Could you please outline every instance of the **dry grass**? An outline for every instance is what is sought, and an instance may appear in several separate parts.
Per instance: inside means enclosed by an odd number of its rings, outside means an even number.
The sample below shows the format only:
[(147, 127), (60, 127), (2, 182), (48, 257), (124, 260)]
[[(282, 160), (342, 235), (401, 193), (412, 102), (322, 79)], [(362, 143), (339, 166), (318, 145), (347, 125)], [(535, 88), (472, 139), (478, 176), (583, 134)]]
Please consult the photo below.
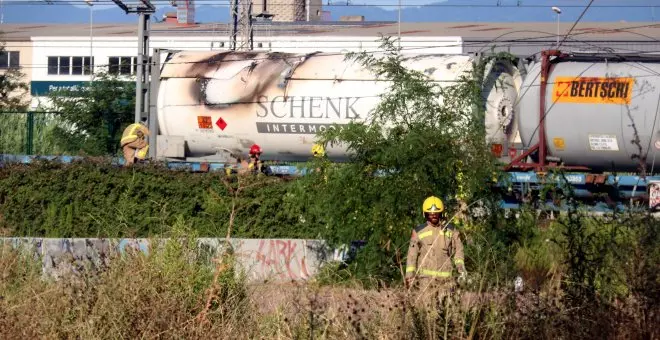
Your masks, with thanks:
[[(40, 263), (6, 247), (0, 250), (0, 339), (38, 338), (42, 339), (193, 338), (236, 339), (383, 339), (438, 338), (466, 339), (515, 338), (565, 338), (576, 324), (572, 311), (553, 304), (551, 300), (503, 294), (496, 296), (491, 295), (461, 294), (461, 301), (450, 301), (445, 305), (425, 312), (418, 306), (414, 306), (405, 290), (396, 288), (384, 290), (323, 286), (314, 283), (260, 284), (244, 284), (231, 270), (230, 258), (223, 258), (212, 265), (195, 262), (186, 244), (172, 244), (146, 258), (140, 253), (113, 259), (110, 266), (101, 270), (78, 269), (81, 274), (56, 281), (42, 278)], [(623, 326), (605, 337), (582, 332), (588, 338), (637, 338)]]

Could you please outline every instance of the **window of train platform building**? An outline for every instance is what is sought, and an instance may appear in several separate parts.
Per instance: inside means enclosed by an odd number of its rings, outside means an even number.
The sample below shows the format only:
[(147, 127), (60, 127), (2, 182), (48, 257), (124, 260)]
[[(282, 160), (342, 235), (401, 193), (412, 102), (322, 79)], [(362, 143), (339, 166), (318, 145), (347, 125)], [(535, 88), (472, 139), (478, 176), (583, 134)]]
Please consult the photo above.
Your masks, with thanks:
[(94, 65), (94, 58), (78, 56), (52, 56), (48, 58), (48, 75), (90, 75)]
[(19, 59), (20, 55), (18, 51), (4, 51), (0, 52), (0, 69), (18, 68), (19, 66)]

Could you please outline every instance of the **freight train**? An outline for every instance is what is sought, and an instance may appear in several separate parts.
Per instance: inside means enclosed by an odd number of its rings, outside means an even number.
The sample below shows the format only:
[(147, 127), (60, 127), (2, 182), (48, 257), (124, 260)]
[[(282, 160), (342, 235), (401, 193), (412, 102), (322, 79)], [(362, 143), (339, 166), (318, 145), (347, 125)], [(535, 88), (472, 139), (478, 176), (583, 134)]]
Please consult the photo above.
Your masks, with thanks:
[[(344, 55), (336, 53), (318, 53), (304, 54), (261, 52), (203, 52), (181, 51), (170, 54), (162, 66), (158, 88), (157, 110), (160, 134), (171, 140), (183, 141), (185, 145), (178, 154), (171, 153), (166, 156), (180, 159), (193, 157), (209, 159), (238, 154), (246, 155), (251, 145), (258, 144), (263, 148), (262, 160), (308, 161), (316, 133), (354, 121), (366, 121), (391, 83), (380, 79), (358, 61), (346, 59)], [(522, 77), (516, 66), (504, 59), (491, 61), (485, 73), (483, 94), (486, 100), (485, 125), (489, 143), (507, 146), (515, 142), (518, 137), (514, 109)], [(463, 55), (422, 55), (406, 54), (404, 58), (404, 66), (422, 73), (442, 87), (453, 85), (472, 70), (474, 57)], [(338, 161), (346, 160), (346, 150), (340, 146), (327, 149), (329, 158)]]
[[(551, 50), (541, 52), (541, 60), (530, 68), (520, 90), (516, 108), (519, 131), (524, 150), (521, 154), (512, 153), (512, 160), (503, 168), (509, 172), (514, 188), (510, 203), (516, 207), (525, 195), (538, 192), (541, 186), (549, 182), (567, 181), (576, 195), (596, 210), (622, 209), (633, 206), (655, 210), (660, 207), (660, 181), (655, 164), (660, 144), (660, 92), (659, 85), (660, 57), (646, 54), (572, 53)], [(548, 170), (559, 168), (570, 171), (563, 177), (546, 176)], [(544, 205), (556, 208), (555, 203), (546, 201)]]
[[(653, 56), (592, 53), (568, 53), (552, 50), (540, 53), (540, 59), (521, 67), (504, 58), (491, 60), (484, 75), (482, 90), (486, 108), (485, 123), (487, 140), (510, 176), (501, 186), (506, 196), (504, 206), (515, 207), (532, 196), (537, 197), (543, 186), (568, 180), (575, 194), (597, 210), (610, 210), (636, 199), (653, 208), (660, 206), (660, 191), (655, 174), (656, 153), (660, 150), (659, 90), (660, 58)], [(169, 160), (195, 159), (212, 162), (227, 155), (246, 154), (251, 144), (259, 144), (264, 150), (263, 159), (283, 162), (308, 160), (316, 132), (352, 121), (365, 121), (388, 85), (355, 61), (335, 53), (217, 52), (176, 51), (168, 54), (162, 66), (158, 88), (157, 112), (161, 138), (179, 146), (167, 148)], [(476, 57), (468, 55), (422, 55), (404, 54), (404, 66), (422, 72), (441, 86), (451, 85), (472, 70)], [(346, 160), (346, 149), (335, 147), (327, 151), (330, 158), (339, 161)], [(550, 198), (539, 203), (550, 209), (562, 209)], [(552, 174), (552, 169), (562, 169), (569, 172), (560, 178)], [(280, 171), (297, 171), (291, 167), (272, 167)]]
[[(660, 146), (660, 57), (648, 54), (576, 53), (549, 50), (541, 52), (536, 60), (491, 58), (484, 74), (482, 92), (486, 111), (484, 124), (488, 143), (509, 176), (497, 184), (504, 197), (502, 207), (516, 209), (524, 202), (531, 202), (544, 209), (563, 210), (567, 207), (552, 197), (540, 197), (539, 193), (548, 185), (555, 186), (567, 182), (576, 197), (591, 210), (629, 209), (633, 202), (640, 208), (654, 210), (660, 207), (660, 178), (655, 163)], [(151, 119), (156, 121), (159, 129), (156, 144), (157, 158), (168, 161), (171, 167), (190, 167), (200, 171), (219, 170), (236, 164), (236, 155), (247, 156), (247, 150), (255, 143), (263, 148), (262, 159), (276, 164), (268, 166), (272, 174), (300, 174), (300, 169), (288, 162), (309, 161), (316, 133), (352, 121), (366, 121), (390, 84), (357, 62), (337, 53), (317, 53), (301, 54), (272, 52), (164, 51), (156, 58), (158, 77), (151, 78), (152, 106)], [(403, 54), (404, 66), (419, 71), (441, 86), (453, 85), (471, 71), (479, 55)], [(340, 145), (327, 149), (328, 156), (335, 161), (347, 160), (347, 152)], [(563, 170), (561, 177), (553, 170)]]

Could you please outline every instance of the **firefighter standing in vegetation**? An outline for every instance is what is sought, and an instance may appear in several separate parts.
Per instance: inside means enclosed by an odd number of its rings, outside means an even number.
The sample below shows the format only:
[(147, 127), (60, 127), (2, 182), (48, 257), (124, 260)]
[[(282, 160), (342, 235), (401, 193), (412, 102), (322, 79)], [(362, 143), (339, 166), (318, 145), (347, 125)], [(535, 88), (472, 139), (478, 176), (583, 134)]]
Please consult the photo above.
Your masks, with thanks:
[(146, 125), (146, 120), (144, 119), (138, 123), (134, 123), (130, 125), (124, 130), (120, 143), (121, 147), (122, 147), (126, 166), (128, 166), (134, 163), (136, 158), (139, 160), (143, 160), (146, 158), (149, 146), (146, 137), (150, 135), (150, 132)]
[[(324, 164), (327, 159), (325, 149), (323, 145), (315, 143), (312, 147), (312, 149), (311, 149), (313, 157), (319, 159), (324, 160)], [(318, 167), (314, 170), (322, 174), (323, 170), (321, 167)], [(324, 181), (327, 183), (328, 179), (328, 175), (327, 174), (323, 174)]]
[(443, 295), (453, 287), (452, 272), (454, 265), (459, 273), (459, 281), (464, 281), (467, 275), (464, 263), (463, 245), (459, 237), (459, 233), (452, 223), (448, 222), (443, 202), (439, 198), (432, 196), (426, 199), (423, 204), (423, 213), (427, 221), (413, 229), (407, 257), (405, 280), (408, 287), (414, 286), (427, 293), (439, 293)]
[(322, 144), (314, 144), (312, 147), (312, 152), (313, 156), (317, 158), (321, 158), (325, 156), (325, 150)]
[(248, 168), (251, 173), (257, 174), (262, 172), (263, 166), (263, 162), (260, 160), (260, 156), (262, 152), (262, 150), (259, 145), (255, 144), (253, 144), (250, 149), (249, 152), (250, 161), (248, 165)]

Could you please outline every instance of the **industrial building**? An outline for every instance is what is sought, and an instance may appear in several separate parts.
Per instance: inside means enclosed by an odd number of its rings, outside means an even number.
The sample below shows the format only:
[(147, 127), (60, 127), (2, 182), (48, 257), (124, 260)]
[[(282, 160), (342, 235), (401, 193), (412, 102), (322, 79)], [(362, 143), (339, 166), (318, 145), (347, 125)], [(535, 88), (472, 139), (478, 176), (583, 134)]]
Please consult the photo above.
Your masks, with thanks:
[[(653, 37), (660, 37), (660, 23), (579, 23), (565, 40), (563, 36), (571, 29), (573, 23), (413, 23), (351, 21), (341, 22), (306, 21), (298, 22), (280, 22), (267, 21), (253, 23), (253, 50), (307, 53), (316, 51), (333, 52), (362, 51), (378, 51), (380, 35), (401, 37), (401, 47), (408, 53), (462, 54), (480, 52), (505, 51), (521, 56), (533, 56), (545, 49), (552, 48), (562, 41), (562, 49), (569, 51), (606, 51), (614, 53), (651, 53), (660, 51), (660, 41)], [(135, 75), (138, 46), (137, 24), (70, 24), (66, 25), (4, 24), (2, 30), (2, 40), (5, 44), (6, 53), (0, 59), (0, 68), (21, 67), (31, 88), (31, 108), (37, 108), (49, 92), (56, 88), (81, 86), (92, 78), (90, 67), (97, 71), (105, 70), (123, 76)], [(150, 48), (190, 50), (228, 50), (230, 46), (230, 27), (228, 23), (188, 24), (162, 22), (150, 24)]]

